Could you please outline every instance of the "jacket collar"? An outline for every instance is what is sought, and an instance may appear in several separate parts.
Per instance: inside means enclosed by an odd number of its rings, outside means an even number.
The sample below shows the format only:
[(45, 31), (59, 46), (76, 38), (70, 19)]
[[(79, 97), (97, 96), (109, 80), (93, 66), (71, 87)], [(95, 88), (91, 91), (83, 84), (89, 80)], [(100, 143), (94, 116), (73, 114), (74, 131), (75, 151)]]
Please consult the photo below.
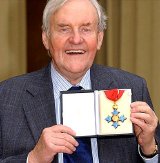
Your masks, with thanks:
[(50, 72), (50, 63), (47, 67), (34, 73), (31, 73), (26, 83), (25, 96), (24, 94), (23, 101), (24, 101), (23, 106), (26, 118), (27, 118), (27, 121), (32, 133), (35, 140), (36, 141), (38, 140), (39, 136), (44, 128), (51, 126), (56, 123), (55, 109), (53, 108), (55, 107), (54, 103), (54, 99), (53, 90)]

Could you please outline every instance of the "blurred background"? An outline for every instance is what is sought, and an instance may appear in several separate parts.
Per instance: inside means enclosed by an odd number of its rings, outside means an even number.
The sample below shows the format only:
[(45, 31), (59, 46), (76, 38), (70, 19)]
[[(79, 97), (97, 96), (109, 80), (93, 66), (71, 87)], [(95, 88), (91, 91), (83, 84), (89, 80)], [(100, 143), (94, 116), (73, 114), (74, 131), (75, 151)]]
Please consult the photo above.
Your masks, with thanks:
[[(160, 120), (160, 62), (160, 0), (99, 0), (103, 7), (105, 8), (108, 19), (107, 29), (105, 32), (105, 36), (102, 48), (97, 57), (95, 62), (101, 64), (119, 68), (134, 73), (143, 77), (147, 80), (148, 86), (155, 110)], [(47, 64), (50, 60), (45, 50), (41, 41), (41, 29), (42, 15), (46, 0), (0, 0), (0, 81), (7, 79), (14, 76), (37, 70)]]

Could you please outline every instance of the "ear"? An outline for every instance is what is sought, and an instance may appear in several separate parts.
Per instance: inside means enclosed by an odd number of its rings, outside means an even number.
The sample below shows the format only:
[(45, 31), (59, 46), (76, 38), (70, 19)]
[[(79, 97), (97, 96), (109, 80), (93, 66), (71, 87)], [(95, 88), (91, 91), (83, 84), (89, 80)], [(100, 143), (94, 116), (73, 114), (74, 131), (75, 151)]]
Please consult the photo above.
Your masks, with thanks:
[(49, 50), (49, 39), (46, 33), (46, 32), (43, 31), (42, 34), (42, 41), (46, 49)]
[(99, 31), (98, 36), (97, 49), (98, 50), (100, 50), (103, 40), (104, 32), (102, 32), (104, 31), (100, 32)]

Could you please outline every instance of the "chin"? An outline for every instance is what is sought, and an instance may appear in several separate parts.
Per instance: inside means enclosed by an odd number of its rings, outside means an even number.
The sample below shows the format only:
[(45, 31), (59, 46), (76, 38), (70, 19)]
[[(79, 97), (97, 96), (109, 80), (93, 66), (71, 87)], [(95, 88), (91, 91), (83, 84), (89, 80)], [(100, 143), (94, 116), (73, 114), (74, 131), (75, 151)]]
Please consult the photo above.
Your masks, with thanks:
[(85, 73), (89, 68), (82, 66), (84, 67), (70, 67), (69, 70), (71, 73)]

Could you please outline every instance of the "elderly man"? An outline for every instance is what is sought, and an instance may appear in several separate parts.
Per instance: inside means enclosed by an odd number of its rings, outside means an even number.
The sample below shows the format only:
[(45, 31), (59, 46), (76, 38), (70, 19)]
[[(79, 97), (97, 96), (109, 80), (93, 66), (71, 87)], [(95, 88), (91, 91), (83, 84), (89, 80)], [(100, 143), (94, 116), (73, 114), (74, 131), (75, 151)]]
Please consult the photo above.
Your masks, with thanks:
[[(157, 124), (158, 120), (152, 108), (152, 104), (150, 99), (145, 80), (135, 75), (116, 69), (93, 64), (96, 53), (100, 48), (102, 43), (106, 17), (102, 9), (96, 0), (49, 0), (44, 10), (43, 17), (43, 26), (42, 39), (44, 45), (52, 59), (51, 63), (48, 66), (41, 70), (5, 81), (0, 83), (0, 162), (7, 163), (52, 163), (74, 163), (138, 163), (142, 162), (153, 163), (160, 162), (158, 158), (159, 156), (158, 151), (160, 143), (160, 130)], [(112, 136), (84, 139), (85, 141), (75, 139), (76, 133), (70, 128), (60, 124), (60, 91), (66, 91), (73, 86), (80, 86), (84, 89), (100, 90), (117, 88), (126, 89), (132, 89), (131, 117), (130, 118), (133, 124), (135, 134), (130, 136), (126, 135), (113, 137)]]

